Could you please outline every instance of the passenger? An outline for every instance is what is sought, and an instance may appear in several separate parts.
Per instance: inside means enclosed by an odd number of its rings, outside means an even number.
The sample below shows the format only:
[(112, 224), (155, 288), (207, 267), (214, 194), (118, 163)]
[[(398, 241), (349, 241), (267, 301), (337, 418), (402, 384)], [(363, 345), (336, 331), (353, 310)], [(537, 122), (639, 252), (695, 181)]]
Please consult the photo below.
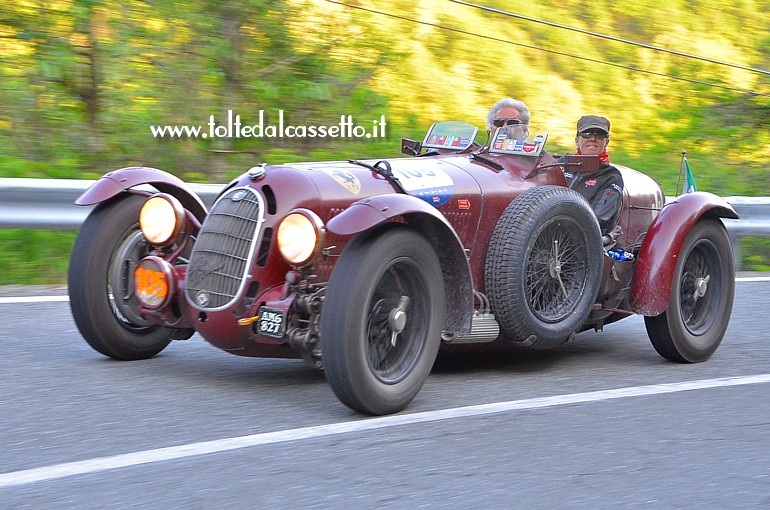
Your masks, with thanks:
[(491, 108), (486, 118), (487, 128), (490, 132), (494, 132), (497, 127), (508, 126), (511, 138), (518, 140), (525, 140), (528, 135), (528, 127), (530, 119), (530, 113), (526, 104), (518, 100), (511, 98), (503, 98), (495, 103)]
[[(590, 204), (599, 222), (602, 235), (606, 235), (610, 232), (617, 221), (622, 207), (623, 195), (623, 180), (619, 170), (611, 165), (607, 148), (610, 136), (610, 121), (605, 117), (593, 115), (588, 115), (580, 118), (577, 123), (577, 133), (575, 141), (578, 155), (594, 155), (599, 156), (599, 171), (591, 173), (572, 172), (569, 167), (565, 167), (565, 177), (570, 188), (580, 193)], [(567, 154), (561, 159), (566, 162)]]

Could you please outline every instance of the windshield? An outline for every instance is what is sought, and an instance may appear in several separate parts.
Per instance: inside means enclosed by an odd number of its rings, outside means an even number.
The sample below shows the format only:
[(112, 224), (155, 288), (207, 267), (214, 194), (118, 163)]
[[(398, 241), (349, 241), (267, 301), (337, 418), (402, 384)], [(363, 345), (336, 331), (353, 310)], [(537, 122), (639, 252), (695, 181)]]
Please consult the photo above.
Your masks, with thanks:
[(469, 146), (473, 141), (478, 130), (476, 126), (465, 122), (455, 121), (447, 121), (434, 124), (430, 128), (426, 136), (422, 146), (428, 148), (462, 150)]

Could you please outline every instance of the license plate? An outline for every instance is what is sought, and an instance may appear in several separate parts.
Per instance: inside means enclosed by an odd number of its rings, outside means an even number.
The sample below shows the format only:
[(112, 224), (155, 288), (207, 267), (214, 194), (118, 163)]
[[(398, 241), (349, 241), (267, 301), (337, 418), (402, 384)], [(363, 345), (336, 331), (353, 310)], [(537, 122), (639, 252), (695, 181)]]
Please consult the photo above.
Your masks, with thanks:
[(258, 311), (259, 318), (257, 322), (257, 334), (275, 338), (282, 338), (285, 333), (286, 314), (282, 310), (265, 307), (260, 307)]

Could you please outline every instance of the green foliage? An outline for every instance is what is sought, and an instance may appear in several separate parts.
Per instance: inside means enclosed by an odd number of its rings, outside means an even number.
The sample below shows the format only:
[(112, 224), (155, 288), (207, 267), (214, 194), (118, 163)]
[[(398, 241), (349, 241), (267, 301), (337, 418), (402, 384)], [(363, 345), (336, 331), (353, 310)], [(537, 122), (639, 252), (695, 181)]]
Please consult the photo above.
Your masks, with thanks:
[[(136, 0), (58, 0), (53, 3), (5, 0), (0, 11), (0, 177), (95, 178), (107, 171), (134, 164), (165, 169), (191, 182), (226, 182), (254, 164), (330, 159), (375, 158), (398, 155), (400, 138), (420, 139), (433, 121), (450, 119), (465, 120), (482, 127), (488, 107), (500, 97), (513, 96), (529, 104), (533, 124), (549, 131), (549, 151), (562, 152), (574, 149), (574, 120), (586, 113), (604, 114), (613, 121), (612, 161), (636, 168), (659, 180), (667, 194), (675, 194), (682, 150), (686, 151), (699, 188), (722, 195), (766, 195), (770, 183), (770, 98), (667, 78), (662, 73), (770, 95), (770, 78), (764, 75), (516, 19), (443, 0), (372, 0), (350, 3), (418, 21), (414, 22), (319, 0), (146, 1)], [(718, 0), (612, 2), (567, 0), (563, 2), (487, 0), (486, 5), (587, 30), (756, 68), (770, 68), (770, 10), (762, 3)], [(281, 110), (291, 124), (332, 125), (346, 114), (365, 127), (385, 114), (388, 125), (385, 139), (299, 138), (153, 138), (149, 126), (207, 126), (212, 114), (220, 124), (229, 109), (253, 125), (262, 113), (273, 122)], [(436, 27), (440, 25), (483, 35), (478, 37)], [(642, 69), (656, 74), (637, 72), (619, 66)]]
[[(366, 7), (427, 23), (422, 24), (316, 0), (155, 2), (103, 0), (62, 0), (51, 7), (22, 0), (10, 0), (0, 7), (0, 103), (6, 107), (0, 114), (0, 177), (82, 177), (133, 164), (159, 167), (195, 181), (220, 181), (257, 160), (305, 161), (310, 154), (347, 157), (392, 155), (402, 136), (420, 138), (432, 121), (455, 118), (483, 125), (485, 111), (497, 98), (511, 94), (529, 103), (534, 123), (548, 130), (555, 150), (570, 150), (575, 119), (586, 112), (605, 114), (613, 119), (613, 159), (649, 173), (673, 194), (680, 151), (687, 150), (701, 188), (724, 194), (759, 194), (770, 184), (765, 168), (770, 162), (770, 100), (669, 79), (536, 50), (540, 48), (735, 87), (770, 93), (770, 80), (756, 74), (494, 14), (440, 0), (372, 0)], [(746, 65), (768, 66), (768, 11), (750, 2), (735, 4), (714, 0), (662, 5), (652, 0), (629, 5), (600, 0), (587, 12), (581, 2), (570, 1), (557, 5), (540, 0), (512, 7), (509, 2), (489, 0), (490, 5), (588, 30)], [(282, 110), (294, 123), (331, 124), (344, 113), (364, 122), (387, 115), (389, 139), (365, 142), (336, 139), (157, 139), (150, 136), (149, 125), (206, 125), (211, 115), (221, 120), (228, 109), (253, 122), (261, 111), (273, 119)], [(501, 40), (497, 41), (440, 29), (433, 25), (453, 27)]]

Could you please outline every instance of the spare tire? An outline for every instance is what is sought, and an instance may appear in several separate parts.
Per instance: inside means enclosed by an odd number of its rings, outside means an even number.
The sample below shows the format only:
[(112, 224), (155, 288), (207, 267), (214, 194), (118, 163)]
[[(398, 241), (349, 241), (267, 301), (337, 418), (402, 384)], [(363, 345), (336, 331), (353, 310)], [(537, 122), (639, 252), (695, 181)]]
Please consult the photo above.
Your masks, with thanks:
[(486, 256), (485, 271), (485, 290), (502, 333), (508, 340), (537, 348), (551, 348), (565, 343), (580, 329), (591, 311), (600, 287), (603, 261), (600, 229), (596, 218), (589, 204), (578, 192), (559, 186), (541, 186), (526, 191), (511, 202), (499, 219), (494, 229)]

